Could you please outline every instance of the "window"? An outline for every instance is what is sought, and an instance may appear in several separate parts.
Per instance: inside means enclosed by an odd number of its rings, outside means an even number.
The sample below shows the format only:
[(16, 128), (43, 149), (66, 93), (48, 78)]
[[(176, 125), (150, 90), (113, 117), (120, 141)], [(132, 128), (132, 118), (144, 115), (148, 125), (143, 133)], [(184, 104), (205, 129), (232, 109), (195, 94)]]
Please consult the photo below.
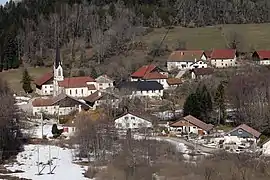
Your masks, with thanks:
[(126, 127), (130, 127), (130, 124), (128, 123), (126, 123)]
[(104, 84), (100, 83), (99, 86), (102, 86)]
[(58, 72), (58, 76), (62, 76), (61, 73), (61, 69), (59, 69)]
[(81, 89), (81, 94), (83, 94), (83, 89)]
[(140, 123), (139, 122), (138, 127), (142, 127), (142, 123)]
[(71, 96), (72, 92), (70, 89), (70, 94)]
[(135, 117), (131, 117), (132, 120), (135, 120)]
[(117, 127), (121, 128), (123, 126), (121, 125), (123, 124), (119, 123), (118, 122)]
[(241, 130), (240, 128), (238, 131), (238, 134), (242, 134), (243, 132), (242, 128)]
[(47, 90), (45, 90), (45, 93), (47, 93)]
[(220, 64), (223, 66), (223, 63)]
[(222, 62), (224, 61), (222, 60), (221, 60)]
[(77, 88), (75, 91), (75, 94), (77, 94)]
[(133, 123), (133, 126), (136, 126), (136, 123)]
[(128, 120), (128, 117), (124, 117), (125, 120)]

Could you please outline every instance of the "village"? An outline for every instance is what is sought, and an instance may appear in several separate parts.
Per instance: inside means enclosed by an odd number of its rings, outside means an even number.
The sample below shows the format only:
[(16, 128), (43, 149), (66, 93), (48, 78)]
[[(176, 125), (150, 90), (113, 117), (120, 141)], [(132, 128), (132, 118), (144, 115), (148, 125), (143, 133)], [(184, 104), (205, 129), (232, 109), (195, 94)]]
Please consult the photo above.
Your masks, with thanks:
[[(120, 82), (116, 82), (105, 74), (100, 76), (95, 79), (89, 76), (81, 77), (64, 77), (62, 64), (59, 52), (56, 55), (53, 71), (45, 74), (40, 78), (35, 80), (36, 90), (37, 97), (33, 97), (26, 102), (19, 105), (30, 113), (35, 117), (40, 117), (40, 114), (48, 115), (52, 117), (58, 117), (55, 121), (56, 124), (62, 126), (65, 134), (70, 134), (75, 133), (74, 120), (69, 121), (64, 124), (60, 123), (59, 117), (82, 112), (95, 111), (105, 106), (117, 109), (124, 96), (131, 99), (136, 97), (145, 98), (149, 101), (153, 100), (157, 101), (161, 100), (166, 91), (173, 93), (176, 88), (181, 85), (183, 81), (194, 81), (211, 76), (216, 69), (232, 68), (241, 65), (234, 49), (214, 49), (212, 52), (188, 50), (181, 50), (172, 52), (167, 61), (167, 69), (161, 68), (153, 64), (145, 65), (130, 75), (129, 80)], [(246, 124), (240, 124), (226, 132), (225, 131), (216, 129), (214, 124), (207, 123), (191, 115), (182, 116), (182, 109), (179, 109), (177, 118), (172, 121), (168, 118), (164, 120), (164, 113), (163, 117), (144, 111), (132, 111), (126, 108), (121, 115), (114, 118), (115, 129), (124, 130), (130, 129), (134, 132), (139, 132), (139, 130), (144, 128), (153, 129), (159, 129), (155, 136), (169, 137), (174, 139), (179, 138), (185, 143), (196, 145), (212, 150), (222, 149), (234, 153), (251, 152), (262, 153), (262, 155), (270, 155), (270, 140), (260, 144), (261, 133)], [(270, 64), (270, 51), (257, 51), (252, 55), (255, 65), (266, 65)], [(181, 77), (186, 73), (190, 73), (190, 79)], [(234, 124), (229, 118), (228, 123)]]

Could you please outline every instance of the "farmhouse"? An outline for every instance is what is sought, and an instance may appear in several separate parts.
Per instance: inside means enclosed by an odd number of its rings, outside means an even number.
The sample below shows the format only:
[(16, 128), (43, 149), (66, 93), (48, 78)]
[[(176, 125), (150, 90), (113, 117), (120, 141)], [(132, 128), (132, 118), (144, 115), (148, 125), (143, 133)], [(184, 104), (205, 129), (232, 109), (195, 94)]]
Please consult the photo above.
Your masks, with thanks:
[(211, 76), (214, 72), (214, 69), (212, 68), (198, 68), (190, 70), (192, 79), (198, 79), (207, 78)]
[(109, 76), (105, 75), (102, 75), (100, 76), (95, 79), (98, 91), (99, 90), (103, 90), (105, 89), (114, 87), (114, 80), (112, 80)]
[(57, 47), (55, 62), (54, 61), (53, 72), (54, 73), (50, 72), (45, 74), (40, 78), (35, 81), (36, 87), (36, 93), (43, 96), (46, 95), (51, 95), (56, 96), (62, 93), (65, 93), (70, 96), (75, 97), (84, 97), (88, 96), (97, 90), (96, 86), (96, 81), (92, 78), (88, 76), (80, 77), (74, 77), (64, 78), (63, 71), (62, 63), (60, 59), (60, 53)]
[(205, 68), (207, 67), (207, 63), (206, 62), (207, 58), (204, 52), (200, 50), (184, 50), (182, 51), (176, 51), (172, 52), (167, 61), (167, 65), (168, 71), (171, 71), (177, 69), (186, 69), (201, 68)]
[(145, 112), (136, 112), (132, 111), (134, 112), (127, 112), (122, 115), (118, 117), (114, 120), (115, 124), (115, 127), (118, 129), (123, 129), (125, 130), (130, 128), (131, 129), (150, 128), (152, 128), (154, 124), (156, 124), (157, 119), (158, 118)]
[(160, 68), (154, 65), (147, 65), (143, 66), (133, 73), (131, 75), (131, 81), (156, 81), (161, 84), (164, 88), (165, 89), (167, 89), (169, 87), (166, 80), (168, 77), (168, 73)]
[(184, 117), (178, 121), (170, 125), (170, 130), (175, 131), (182, 134), (189, 133), (197, 134), (199, 135), (203, 135), (207, 134), (213, 129), (213, 125), (211, 124), (207, 124), (200, 120), (190, 115)]
[(270, 65), (270, 50), (258, 50), (260, 51), (255, 51), (252, 56), (253, 61), (258, 64), (261, 65)]
[(157, 97), (159, 98), (163, 96), (163, 89), (164, 89), (162, 85), (156, 81), (125, 81), (120, 83), (115, 87), (119, 89), (120, 93), (123, 93), (123, 95), (126, 95), (130, 97)]
[(242, 124), (240, 125), (229, 132), (226, 134), (230, 136), (235, 136), (239, 138), (246, 138), (255, 139), (259, 139), (259, 138), (261, 134), (261, 133), (245, 124)]
[(118, 97), (113, 94), (106, 92), (100, 91), (96, 91), (96, 92), (92, 94), (87, 97), (86, 97), (82, 99), (90, 106), (94, 109), (96, 109), (96, 107), (98, 107), (102, 105), (108, 105), (112, 107), (118, 107), (120, 100)]
[(232, 49), (214, 49), (211, 54), (211, 64), (213, 67), (220, 68), (232, 67), (237, 66), (236, 57), (236, 50)]
[(32, 103), (33, 107), (33, 115), (37, 115), (39, 113), (45, 113), (51, 115), (67, 115), (75, 111), (87, 110), (89, 109), (89, 106), (82, 102), (72, 97), (68, 96), (65, 94), (61, 94), (59, 95), (54, 97), (48, 98), (39, 98), (35, 99)]

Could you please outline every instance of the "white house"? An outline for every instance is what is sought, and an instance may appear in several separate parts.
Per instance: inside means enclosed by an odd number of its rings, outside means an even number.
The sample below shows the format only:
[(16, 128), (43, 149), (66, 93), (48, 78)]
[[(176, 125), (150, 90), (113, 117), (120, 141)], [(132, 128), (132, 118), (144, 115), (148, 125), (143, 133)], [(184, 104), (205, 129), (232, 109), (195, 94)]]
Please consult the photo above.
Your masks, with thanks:
[(211, 124), (207, 124), (200, 120), (190, 115), (189, 115), (182, 118), (178, 121), (170, 125), (170, 130), (174, 132), (176, 132), (182, 134), (192, 133), (194, 134), (203, 135), (207, 134), (213, 129), (213, 125)]
[(207, 66), (207, 61), (206, 63), (207, 58), (204, 52), (200, 50), (182, 50), (180, 51), (175, 51), (171, 53), (167, 61), (167, 65), (168, 71), (171, 71), (176, 69), (180, 70), (198, 68), (206, 68)]
[(238, 65), (238, 64), (236, 60), (236, 50), (232, 49), (214, 49), (211, 54), (211, 65), (214, 67), (219, 68), (234, 67)]
[(260, 51), (255, 51), (252, 56), (253, 60), (256, 64), (263, 65), (270, 65), (270, 50), (258, 50)]
[(144, 66), (143, 66), (133, 73), (131, 75), (131, 81), (156, 81), (162, 85), (164, 89), (166, 89), (170, 86), (167, 83), (166, 79), (168, 78), (168, 72), (165, 71), (158, 67), (154, 65), (146, 65)]
[(60, 59), (60, 53), (58, 47), (56, 51), (56, 56), (53, 68), (53, 73), (47, 73), (45, 74), (40, 78), (35, 81), (36, 87), (36, 93), (40, 95), (51, 95), (56, 96), (62, 93), (64, 93), (70, 96), (75, 97), (86, 97), (93, 93), (97, 90), (97, 85), (96, 81), (92, 78), (88, 76), (78, 77), (74, 77), (64, 78), (62, 63)]
[(161, 98), (163, 95), (163, 89), (164, 89), (162, 85), (156, 81), (128, 81), (126, 82), (122, 82), (116, 86), (123, 95), (124, 96), (135, 97), (148, 97), (152, 98), (154, 97)]
[(157, 117), (150, 115), (145, 112), (127, 112), (122, 115), (114, 120), (115, 124), (115, 126), (117, 129), (121, 129), (125, 130), (130, 128), (131, 129), (149, 128), (152, 128), (155, 123), (156, 120), (157, 122)]
[(262, 154), (266, 156), (270, 156), (270, 140), (266, 141), (264, 144), (263, 142), (262, 149)]
[(95, 79), (98, 91), (99, 90), (101, 90), (114, 87), (114, 80), (113, 80), (109, 77), (106, 75), (102, 75), (100, 76)]
[(39, 113), (43, 113), (51, 115), (67, 115), (75, 111), (81, 111), (82, 109), (87, 110), (89, 109), (89, 106), (78, 100), (64, 94), (60, 94), (60, 95), (54, 97), (46, 98), (39, 98), (35, 99), (32, 103), (33, 109), (33, 115), (37, 115)]

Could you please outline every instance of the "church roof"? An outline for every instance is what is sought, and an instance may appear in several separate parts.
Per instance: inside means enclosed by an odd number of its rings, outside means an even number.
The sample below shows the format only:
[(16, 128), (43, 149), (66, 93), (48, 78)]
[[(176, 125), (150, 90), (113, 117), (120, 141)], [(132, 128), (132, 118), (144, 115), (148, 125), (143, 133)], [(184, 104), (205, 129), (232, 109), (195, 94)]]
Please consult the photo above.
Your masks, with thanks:
[(95, 82), (95, 80), (89, 76), (85, 76), (83, 77), (76, 77), (64, 78), (64, 80), (63, 81), (59, 81), (59, 85), (60, 87), (71, 88), (88, 87), (89, 87), (90, 84), (87, 84), (87, 82)]
[(40, 86), (44, 84), (53, 78), (53, 72), (49, 72), (45, 74), (41, 77), (35, 80), (34, 83), (39, 86)]

